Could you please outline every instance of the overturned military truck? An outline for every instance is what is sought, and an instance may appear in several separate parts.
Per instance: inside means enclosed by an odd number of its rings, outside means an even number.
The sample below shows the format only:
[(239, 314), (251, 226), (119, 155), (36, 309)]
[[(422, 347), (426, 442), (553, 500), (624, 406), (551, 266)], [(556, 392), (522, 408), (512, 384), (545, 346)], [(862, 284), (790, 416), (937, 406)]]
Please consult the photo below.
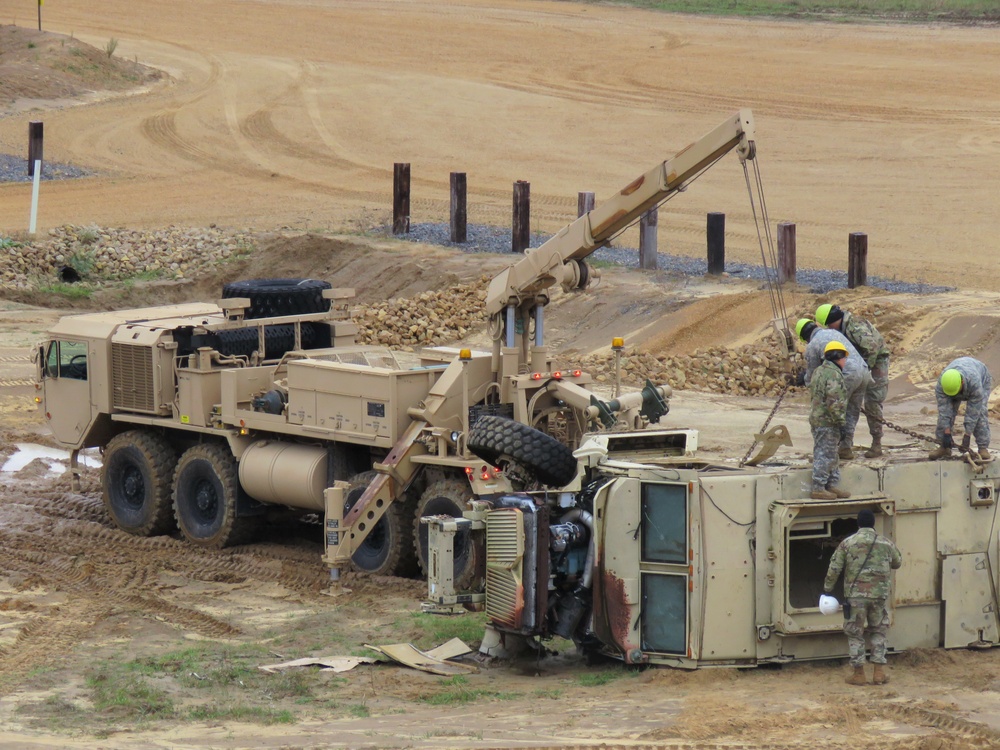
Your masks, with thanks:
[[(894, 540), (903, 553), (903, 566), (893, 573), (888, 649), (990, 647), (998, 644), (998, 540), (995, 525), (1000, 472), (995, 464), (898, 458), (887, 461), (853, 462), (842, 467), (841, 485), (853, 494), (845, 500), (810, 500), (810, 468), (741, 469), (695, 458), (696, 432), (655, 430), (590, 437), (577, 452), (581, 468), (577, 480), (560, 493), (513, 493), (497, 498), (481, 517), (487, 556), (485, 604), (491, 630), (483, 648), (508, 647), (519, 637), (558, 635), (631, 664), (659, 664), (679, 667), (740, 666), (848, 656), (841, 613), (822, 615), (817, 605), (830, 559), (840, 540), (856, 531), (857, 512), (867, 507), (875, 513), (877, 532)], [(843, 579), (834, 593), (843, 600)]]

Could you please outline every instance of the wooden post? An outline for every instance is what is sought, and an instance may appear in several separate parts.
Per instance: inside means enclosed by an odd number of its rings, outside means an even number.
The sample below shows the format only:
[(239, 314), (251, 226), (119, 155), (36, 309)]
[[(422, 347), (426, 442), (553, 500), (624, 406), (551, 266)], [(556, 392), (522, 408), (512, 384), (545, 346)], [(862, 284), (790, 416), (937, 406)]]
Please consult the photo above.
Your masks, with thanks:
[(31, 121), (29, 125), (28, 164), (28, 169), (27, 173), (29, 177), (34, 177), (35, 161), (43, 161), (43, 122), (39, 121)]
[(467, 242), (467, 180), (466, 173), (452, 172), (450, 176), (450, 242), (463, 243)]
[(779, 283), (796, 283), (796, 223), (779, 223), (777, 229), (778, 266), (777, 273)]
[(514, 183), (513, 190), (512, 244), (511, 252), (524, 252), (530, 245), (530, 182), (518, 180)]
[(848, 282), (848, 288), (852, 289), (867, 284), (867, 262), (868, 238), (866, 233), (854, 232), (849, 235)]
[(578, 218), (582, 216), (586, 213), (594, 209), (595, 205), (595, 194), (592, 192), (578, 192)]
[(410, 227), (410, 163), (394, 163), (393, 193), (393, 234), (409, 233)]
[(654, 206), (640, 217), (639, 260), (640, 269), (653, 270), (657, 269), (657, 248), (658, 208)]
[(711, 275), (722, 274), (725, 270), (725, 213), (712, 212), (707, 214), (707, 273)]

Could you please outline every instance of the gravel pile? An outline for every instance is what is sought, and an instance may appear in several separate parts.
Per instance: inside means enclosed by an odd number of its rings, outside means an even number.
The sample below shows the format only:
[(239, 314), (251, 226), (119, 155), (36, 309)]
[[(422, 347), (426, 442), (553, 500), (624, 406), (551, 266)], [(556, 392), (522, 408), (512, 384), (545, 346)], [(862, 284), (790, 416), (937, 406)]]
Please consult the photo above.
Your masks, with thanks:
[[(0, 182), (30, 182), (34, 179), (28, 175), (27, 157), (0, 154)], [(43, 160), (41, 175), (41, 180), (51, 180), (77, 178), (88, 176), (92, 173), (72, 165), (46, 161)]]
[[(509, 229), (478, 225), (468, 225), (468, 243), (451, 243), (449, 224), (412, 224), (409, 235), (400, 235), (400, 239), (455, 247), (467, 252), (509, 253), (511, 248), (511, 233)], [(821, 294), (847, 287), (847, 273), (841, 271), (806, 269), (798, 268), (796, 276), (797, 283), (807, 287), (814, 293)], [(658, 253), (658, 270), (686, 276), (704, 276), (707, 272), (707, 260)], [(899, 293), (929, 294), (952, 290), (952, 287), (936, 286), (918, 282), (907, 282), (875, 276), (869, 276), (867, 285)], [(605, 247), (594, 252), (592, 259), (626, 267), (638, 267), (638, 250), (633, 248)], [(767, 281), (767, 275), (763, 266), (730, 262), (725, 269), (729, 277)], [(538, 247), (549, 238), (545, 235), (532, 235), (530, 247)], [(774, 279), (774, 270), (769, 272)]]
[(47, 238), (25, 243), (0, 238), (0, 288), (30, 289), (60, 280), (68, 282), (85, 281), (119, 280), (143, 276), (177, 279), (194, 276), (222, 261), (251, 252), (253, 245), (252, 235), (214, 228), (184, 229), (172, 227), (150, 231), (66, 225), (49, 231)]

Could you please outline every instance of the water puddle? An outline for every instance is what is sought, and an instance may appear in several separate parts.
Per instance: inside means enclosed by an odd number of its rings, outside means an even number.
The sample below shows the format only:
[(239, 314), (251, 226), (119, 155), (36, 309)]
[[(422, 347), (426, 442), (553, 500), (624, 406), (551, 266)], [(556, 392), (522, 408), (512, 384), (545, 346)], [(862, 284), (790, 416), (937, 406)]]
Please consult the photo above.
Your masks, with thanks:
[[(40, 458), (48, 467), (48, 474), (58, 476), (65, 472), (69, 467), (70, 451), (27, 443), (15, 443), (16, 451), (5, 461), (0, 469), (1, 473), (12, 473), (20, 471), (33, 461)], [(88, 449), (81, 452), (79, 459), (79, 465), (98, 469), (102, 464), (97, 449)]]

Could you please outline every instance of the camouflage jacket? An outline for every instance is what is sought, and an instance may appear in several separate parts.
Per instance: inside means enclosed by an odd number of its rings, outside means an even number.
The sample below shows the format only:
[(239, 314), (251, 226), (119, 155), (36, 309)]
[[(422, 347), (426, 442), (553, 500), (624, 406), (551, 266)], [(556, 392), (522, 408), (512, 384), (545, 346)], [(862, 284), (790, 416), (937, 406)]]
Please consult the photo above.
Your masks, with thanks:
[(841, 541), (831, 559), (824, 584), (824, 591), (828, 593), (832, 591), (840, 574), (844, 573), (844, 598), (884, 598), (889, 597), (890, 569), (900, 569), (902, 562), (901, 553), (893, 542), (885, 537), (878, 535), (872, 528), (860, 528), (856, 533)]
[(809, 387), (811, 392), (812, 404), (809, 421), (812, 427), (828, 426), (833, 427), (843, 427), (846, 422), (846, 409), (848, 401), (848, 394), (840, 367), (832, 362), (824, 361), (822, 365), (813, 373)]
[(810, 384), (814, 371), (822, 365), (825, 346), (832, 341), (843, 343), (849, 354), (842, 371), (846, 389), (849, 395), (867, 381), (866, 375), (869, 370), (868, 366), (857, 350), (845, 336), (838, 331), (831, 329), (817, 328), (813, 333), (805, 350), (804, 356), (807, 367), (805, 377), (805, 383)]
[(956, 369), (962, 374), (962, 389), (956, 396), (950, 397), (944, 393), (939, 379), (935, 386), (935, 392), (938, 409), (938, 425), (941, 430), (950, 429), (954, 424), (960, 402), (967, 401), (964, 425), (965, 432), (971, 435), (979, 418), (987, 413), (988, 401), (992, 388), (991, 376), (985, 364), (972, 357), (964, 356), (953, 360), (945, 369)]
[(840, 330), (855, 347), (865, 360), (870, 369), (875, 369), (877, 360), (881, 357), (888, 357), (890, 353), (881, 334), (872, 324), (865, 320), (854, 317), (850, 312), (845, 312)]

